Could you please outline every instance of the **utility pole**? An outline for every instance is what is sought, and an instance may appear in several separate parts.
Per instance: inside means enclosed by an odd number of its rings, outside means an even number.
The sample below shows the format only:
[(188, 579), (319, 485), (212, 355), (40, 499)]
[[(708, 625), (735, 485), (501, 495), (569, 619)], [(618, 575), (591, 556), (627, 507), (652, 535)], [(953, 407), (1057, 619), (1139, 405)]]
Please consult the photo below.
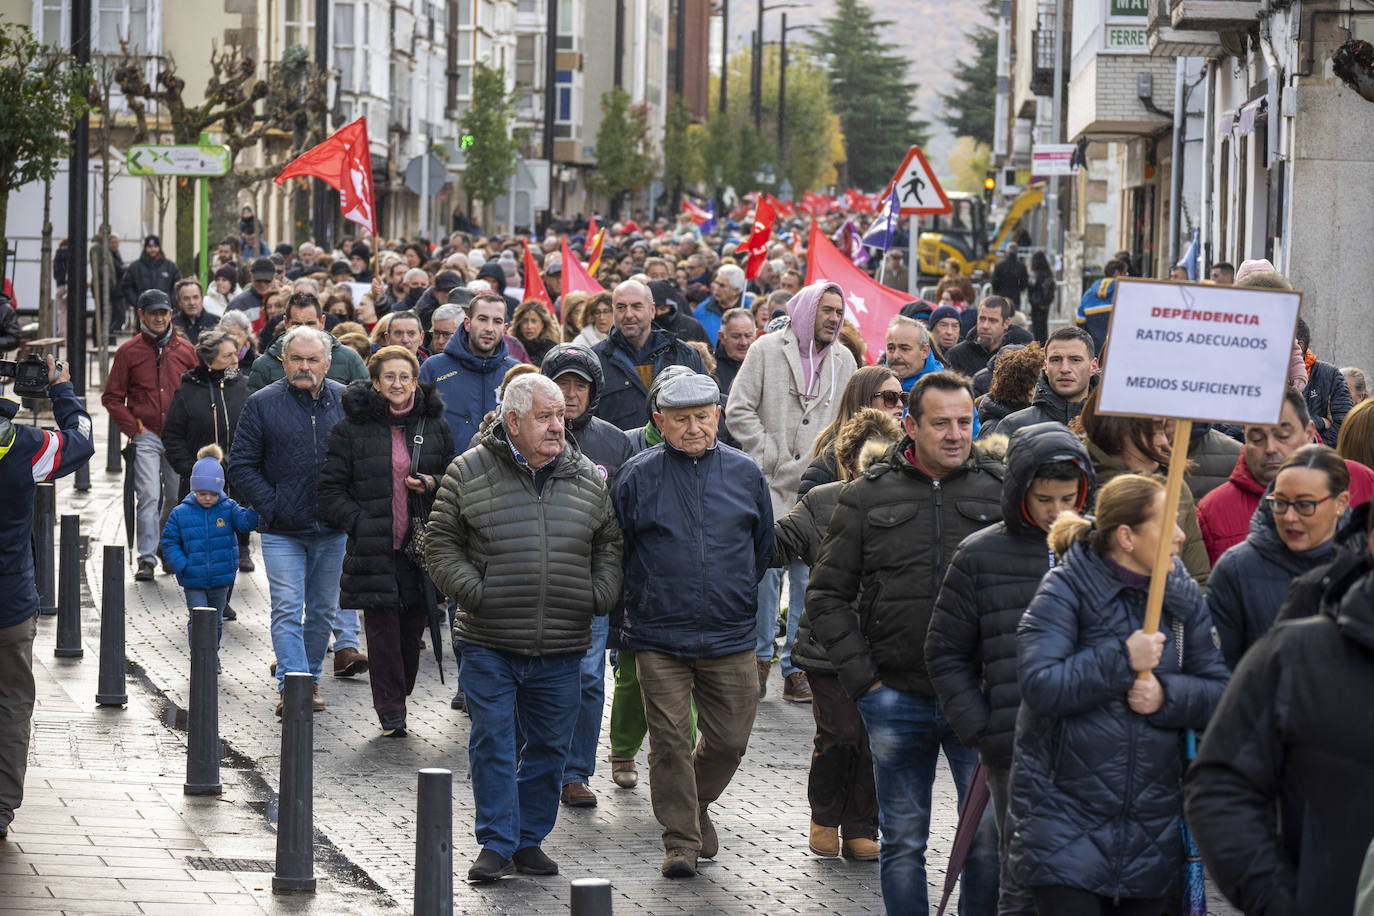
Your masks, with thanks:
[(559, 0), (545, 0), (547, 11), (546, 40), (544, 78), (543, 158), (548, 162), (549, 174), (548, 191), (549, 195), (546, 212), (546, 224), (552, 224), (554, 217), (555, 175), (554, 152), (555, 148), (554, 134), (555, 109), (557, 98), (556, 82), (557, 59), (558, 9)]
[[(1062, 138), (1063, 113), (1064, 3), (1055, 3), (1054, 62), (1054, 81), (1052, 99), (1052, 134), (1051, 143), (1060, 143)], [(1048, 243), (1063, 264), (1063, 236), (1060, 224), (1060, 176), (1054, 174), (1050, 179), (1047, 221)]]
[[(332, 249), (332, 220), (330, 216), (328, 195), (330, 190), (329, 186), (319, 178), (313, 178), (311, 183), (313, 188), (311, 222), (315, 243), (328, 250)], [(329, 0), (315, 0), (315, 22), (314, 27), (315, 61), (318, 72), (323, 73), (328, 71), (329, 51)], [(329, 136), (328, 112), (321, 112), (321, 138)]]
[(751, 33), (751, 82), (750, 103), (752, 120), (756, 130), (759, 128), (761, 119), (761, 55), (762, 50), (761, 39), (761, 30), (756, 30)]
[(726, 113), (727, 101), (728, 58), (729, 36), (729, 19), (728, 0), (721, 0), (722, 26), (721, 59), (721, 67), (719, 91), (719, 111), (722, 115)]
[[(69, 264), (66, 342), (71, 379), (79, 396), (85, 399), (87, 378), (86, 363), (86, 313), (89, 151), (89, 114), (82, 114), (72, 130), (72, 149), (69, 160), (68, 219), (67, 229)], [(71, 26), (72, 54), (78, 67), (86, 67), (90, 65), (91, 33), (91, 0), (73, 0)], [(179, 244), (191, 244), (190, 240), (177, 239)]]
[(779, 89), (777, 121), (778, 168), (780, 180), (785, 170), (784, 165), (785, 139), (786, 79), (788, 61), (787, 52), (787, 15), (784, 11), (781, 17), (780, 54), (779, 71)]

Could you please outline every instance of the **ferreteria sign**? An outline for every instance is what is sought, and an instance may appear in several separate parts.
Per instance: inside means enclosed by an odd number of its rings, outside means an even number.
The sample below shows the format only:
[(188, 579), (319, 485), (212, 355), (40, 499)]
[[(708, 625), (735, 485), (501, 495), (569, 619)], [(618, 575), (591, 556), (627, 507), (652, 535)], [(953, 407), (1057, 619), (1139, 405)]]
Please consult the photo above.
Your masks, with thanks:
[(1278, 422), (1301, 298), (1298, 292), (1121, 279), (1117, 283), (1108, 339), (1108, 360), (1103, 372), (1100, 408), (1103, 413), (1240, 423), (1273, 423)]

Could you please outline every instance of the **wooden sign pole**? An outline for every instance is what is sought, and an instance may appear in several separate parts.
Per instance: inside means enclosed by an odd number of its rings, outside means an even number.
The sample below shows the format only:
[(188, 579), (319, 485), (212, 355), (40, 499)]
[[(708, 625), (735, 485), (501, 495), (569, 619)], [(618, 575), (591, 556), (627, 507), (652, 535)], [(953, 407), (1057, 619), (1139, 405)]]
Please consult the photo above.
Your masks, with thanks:
[[(1173, 528), (1176, 523), (1185, 467), (1188, 462), (1187, 454), (1191, 431), (1192, 421), (1188, 419), (1178, 419), (1176, 424), (1167, 477), (1163, 509), (1160, 521), (1160, 534), (1153, 566), (1143, 627), (1143, 633), (1152, 634), (1158, 630), (1161, 616), (1166, 580), (1172, 568), (1171, 555)], [(1149, 671), (1142, 671), (1137, 674), (1138, 679), (1147, 679), (1153, 674)]]

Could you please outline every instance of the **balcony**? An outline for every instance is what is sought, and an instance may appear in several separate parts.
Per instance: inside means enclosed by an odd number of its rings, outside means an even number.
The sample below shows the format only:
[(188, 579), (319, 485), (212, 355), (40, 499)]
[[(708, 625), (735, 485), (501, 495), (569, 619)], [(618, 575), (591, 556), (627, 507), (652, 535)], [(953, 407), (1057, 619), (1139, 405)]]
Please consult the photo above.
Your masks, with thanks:
[(1053, 93), (1055, 32), (1052, 18), (1049, 27), (1037, 29), (1032, 32), (1033, 58), (1030, 82), (1030, 89), (1036, 96), (1050, 97)]
[(1169, 0), (1171, 25), (1176, 30), (1208, 31), (1222, 33), (1243, 31), (1256, 22), (1260, 5), (1259, 0)]
[(1214, 29), (1181, 29), (1174, 26), (1171, 16), (1171, 4), (1177, 6), (1180, 0), (1151, 0), (1147, 23), (1147, 37), (1150, 54), (1156, 57), (1192, 57), (1219, 58), (1227, 55), (1220, 36)]

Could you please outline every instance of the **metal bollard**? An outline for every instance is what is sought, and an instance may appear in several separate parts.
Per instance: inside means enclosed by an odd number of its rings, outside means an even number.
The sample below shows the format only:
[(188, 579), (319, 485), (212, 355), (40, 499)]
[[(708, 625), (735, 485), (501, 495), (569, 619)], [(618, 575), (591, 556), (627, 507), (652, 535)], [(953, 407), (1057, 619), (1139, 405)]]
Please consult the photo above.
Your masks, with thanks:
[(56, 515), (55, 484), (48, 482), (36, 484), (34, 537), (35, 551), (35, 577), (39, 595), (40, 615), (51, 616), (57, 614), (56, 587), (56, 560), (54, 550), (54, 538)]
[(80, 586), (81, 576), (80, 537), (79, 533), (80, 519), (79, 515), (63, 515), (61, 519), (57, 636), (55, 657), (80, 658), (85, 654), (81, 644)]
[(417, 797), (417, 820), (414, 901), (414, 916), (452, 916), (454, 908), (452, 835), (452, 775), (450, 769), (426, 768), (419, 771)]
[(316, 881), (313, 872), (313, 677), (306, 672), (287, 672), (285, 676), (285, 684), (280, 767), (279, 809), (275, 871), (272, 882), (273, 893), (315, 893)]
[(124, 561), (124, 549), (122, 545), (105, 545), (103, 551), (103, 576), (99, 673), (96, 701), (99, 706), (122, 706), (128, 703), (125, 678), (126, 649), (125, 642)]
[(121, 451), (121, 433), (112, 415), (108, 424), (106, 473), (120, 473), (122, 464)]
[(571, 912), (570, 916), (610, 916), (612, 909), (611, 881), (600, 878), (583, 878), (571, 881)]
[(222, 795), (219, 767), (222, 750), (218, 729), (218, 632), (220, 612), (213, 607), (197, 607), (192, 610), (191, 629), (191, 660), (188, 729), (187, 774), (183, 793), (187, 795)]

